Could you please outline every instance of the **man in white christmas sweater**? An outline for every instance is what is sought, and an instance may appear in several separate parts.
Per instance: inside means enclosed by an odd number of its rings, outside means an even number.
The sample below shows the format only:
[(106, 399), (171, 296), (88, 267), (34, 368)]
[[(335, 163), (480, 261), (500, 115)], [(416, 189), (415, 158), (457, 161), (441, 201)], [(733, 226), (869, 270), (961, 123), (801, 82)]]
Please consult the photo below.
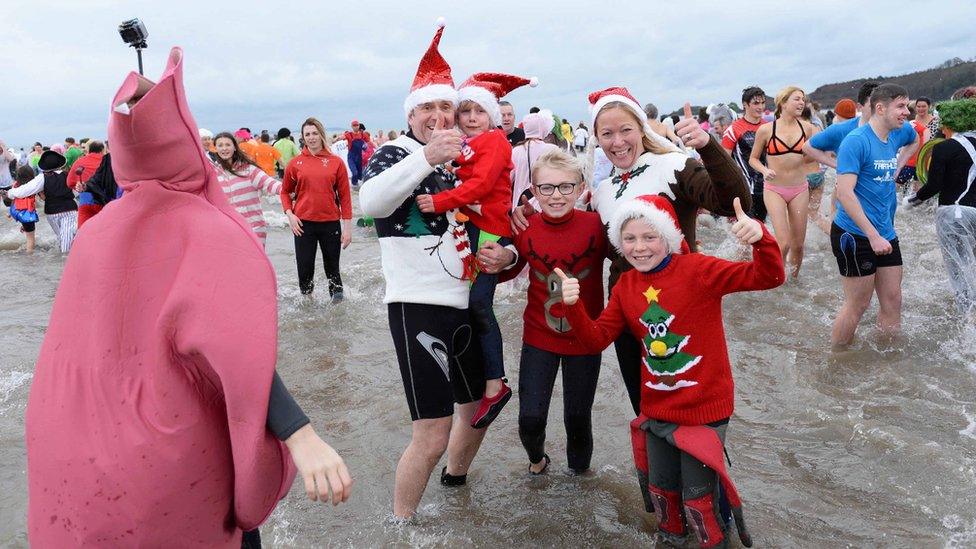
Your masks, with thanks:
[(430, 475), (444, 453), (448, 453), (447, 465), (442, 469), (441, 484), (462, 485), (486, 431), (472, 428), (469, 423), (483, 395), (485, 382), (480, 347), (472, 332), (468, 310), (469, 282), (463, 279), (463, 267), (459, 249), (467, 246), (462, 228), (449, 213), (425, 213), (419, 211), (415, 196), (453, 188), (457, 179), (441, 165), (460, 155), (462, 136), (454, 129), (457, 95), (449, 67), (437, 50), (444, 26), (440, 27), (421, 63), (404, 107), (410, 132), (378, 148), (365, 168), (359, 197), (364, 214), (374, 217), (380, 246), (390, 326), (412, 422), (412, 438), (397, 465), (394, 495), (394, 515), (405, 519), (415, 514)]

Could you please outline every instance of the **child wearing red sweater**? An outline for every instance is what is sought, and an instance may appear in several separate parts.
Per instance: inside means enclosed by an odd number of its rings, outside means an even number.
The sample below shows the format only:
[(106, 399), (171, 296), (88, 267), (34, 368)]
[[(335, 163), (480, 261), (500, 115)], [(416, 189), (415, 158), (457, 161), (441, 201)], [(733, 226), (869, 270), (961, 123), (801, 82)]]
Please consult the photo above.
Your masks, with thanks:
[(523, 341), (519, 374), (519, 436), (530, 460), (529, 471), (533, 475), (544, 474), (551, 460), (545, 450), (546, 424), (556, 376), (561, 366), (567, 462), (569, 470), (579, 474), (589, 470), (593, 447), (591, 412), (600, 371), (601, 354), (587, 349), (575, 339), (572, 325), (566, 318), (559, 281), (553, 269), (560, 267), (580, 281), (582, 302), (590, 315), (597, 316), (603, 308), (604, 298), (602, 268), (607, 250), (606, 233), (599, 214), (575, 209), (575, 203), (583, 189), (582, 170), (577, 160), (559, 149), (545, 153), (533, 162), (530, 190), (541, 207), (540, 219), (513, 238), (519, 260), (501, 275), (501, 281), (512, 279), (528, 264), (530, 272), (527, 302), (524, 313)]
[(591, 320), (579, 299), (579, 282), (561, 273), (563, 301), (577, 340), (592, 352), (603, 350), (626, 329), (641, 336), (643, 351), (641, 414), (631, 425), (636, 466), (648, 475), (650, 494), (661, 532), (668, 537), (683, 537), (689, 525), (703, 548), (721, 545), (726, 537), (718, 511), (717, 484), (721, 480), (744, 545), (752, 545), (741, 516), (741, 501), (723, 463), (724, 436), (734, 401), (732, 373), (726, 346), (721, 304), (723, 296), (732, 292), (771, 289), (784, 283), (784, 267), (777, 243), (761, 223), (747, 217), (735, 198), (736, 221), (730, 229), (740, 242), (753, 245), (752, 262), (733, 262), (688, 251), (670, 203), (665, 197), (645, 195), (621, 206), (611, 219), (608, 237), (634, 269), (624, 273), (612, 291), (608, 305), (596, 321)]
[(486, 386), (480, 406), (472, 417), (471, 426), (484, 429), (494, 420), (511, 397), (512, 393), (506, 382), (503, 360), (501, 333), (493, 310), (493, 299), (499, 275), (476, 271), (475, 256), (469, 252), (479, 249), (484, 242), (496, 242), (501, 246), (511, 245), (512, 232), (509, 216), (512, 197), (512, 148), (500, 126), (501, 118), (498, 100), (513, 89), (534, 82), (528, 79), (496, 73), (475, 73), (458, 90), (460, 101), (457, 111), (457, 125), (467, 138), (456, 161), (455, 174), (461, 182), (457, 187), (434, 194), (418, 195), (416, 199), (419, 210), (424, 213), (442, 213), (455, 209), (461, 209), (457, 219), (466, 225), (469, 248), (462, 257), (466, 263), (465, 272), (473, 279), (469, 301), (469, 306), (474, 330), (482, 346)]

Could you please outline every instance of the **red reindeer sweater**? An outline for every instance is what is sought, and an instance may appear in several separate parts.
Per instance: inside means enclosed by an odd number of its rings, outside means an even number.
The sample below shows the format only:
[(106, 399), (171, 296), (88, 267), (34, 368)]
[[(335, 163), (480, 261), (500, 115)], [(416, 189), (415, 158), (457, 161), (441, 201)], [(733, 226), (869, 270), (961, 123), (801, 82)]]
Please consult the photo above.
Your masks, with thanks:
[(519, 262), (500, 276), (500, 282), (514, 278), (527, 263), (530, 269), (527, 302), (523, 317), (523, 342), (539, 349), (565, 355), (596, 354), (603, 350), (590, 351), (573, 336), (572, 324), (566, 319), (565, 307), (562, 303), (560, 279), (552, 270), (559, 266), (567, 275), (580, 279), (581, 299), (589, 316), (598, 316), (604, 303), (603, 281), (603, 264), (607, 248), (605, 231), (598, 213), (572, 210), (568, 214), (556, 220), (543, 214), (534, 218), (528, 229), (515, 236), (514, 243), (519, 254)]

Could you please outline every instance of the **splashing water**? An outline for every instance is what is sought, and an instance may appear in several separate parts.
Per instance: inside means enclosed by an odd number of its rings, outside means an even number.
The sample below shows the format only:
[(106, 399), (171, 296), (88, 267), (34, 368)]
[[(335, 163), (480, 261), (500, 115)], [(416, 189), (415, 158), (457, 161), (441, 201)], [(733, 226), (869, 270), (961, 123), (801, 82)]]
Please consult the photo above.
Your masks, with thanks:
[[(976, 541), (976, 444), (976, 330), (959, 325), (935, 235), (932, 210), (899, 211), (896, 222), (905, 260), (903, 336), (889, 342), (875, 335), (876, 303), (866, 314), (852, 348), (831, 354), (828, 331), (841, 299), (839, 275), (826, 236), (810, 225), (801, 279), (769, 292), (737, 294), (725, 299), (726, 329), (736, 382), (736, 410), (728, 433), (728, 448), (756, 546), (972, 546)], [(266, 202), (269, 255), (277, 271), (279, 287), (279, 372), (318, 430), (343, 455), (356, 481), (351, 502), (337, 508), (307, 501), (298, 483), (263, 527), (266, 544), (283, 547), (389, 545), (405, 546), (570, 545), (637, 547), (655, 542), (654, 518), (644, 513), (634, 477), (627, 427), (632, 415), (612, 350), (605, 353), (593, 412), (594, 444), (593, 471), (580, 477), (567, 474), (560, 382), (551, 405), (547, 450), (553, 461), (548, 477), (530, 479), (517, 432), (517, 397), (492, 426), (463, 488), (443, 488), (433, 476), (416, 519), (404, 524), (390, 522), (395, 465), (410, 436), (409, 416), (387, 324), (378, 246), (372, 228), (355, 228), (354, 241), (341, 258), (347, 299), (337, 307), (329, 303), (322, 271), (313, 297), (298, 294), (292, 238), (279, 207)], [(23, 439), (23, 415), (32, 371), (63, 265), (45, 221), (37, 224), (41, 246), (32, 257), (16, 251), (10, 225), (0, 225), (0, 286), (8, 289), (0, 322), (5, 357), (0, 363), (0, 455), (0, 546), (26, 546), (26, 460)], [(517, 380), (524, 290), (502, 286), (495, 301), (510, 379)], [(722, 220), (698, 233), (707, 253), (732, 258), (741, 253)]]

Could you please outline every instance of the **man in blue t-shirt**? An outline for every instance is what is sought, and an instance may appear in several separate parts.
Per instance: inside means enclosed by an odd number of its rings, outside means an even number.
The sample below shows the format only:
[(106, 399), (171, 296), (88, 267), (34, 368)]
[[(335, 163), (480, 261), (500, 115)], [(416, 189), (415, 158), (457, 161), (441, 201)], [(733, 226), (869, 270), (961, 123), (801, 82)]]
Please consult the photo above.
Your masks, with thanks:
[(831, 231), (831, 244), (842, 278), (845, 300), (833, 325), (831, 340), (834, 345), (846, 345), (852, 341), (857, 325), (870, 303), (872, 294), (877, 293), (879, 301), (878, 326), (884, 333), (900, 329), (902, 260), (894, 225), (894, 218), (897, 202), (895, 179), (900, 167), (899, 148), (915, 145), (917, 134), (906, 120), (909, 114), (907, 89), (893, 84), (883, 84), (873, 90), (870, 97), (871, 116), (867, 124), (851, 131), (842, 141), (838, 150), (836, 196), (840, 203)]
[[(872, 110), (870, 102), (871, 94), (878, 84), (874, 82), (864, 82), (858, 91), (857, 100), (860, 111), (860, 115), (851, 119), (833, 124), (812, 137), (803, 145), (802, 150), (804, 154), (822, 164), (837, 169), (836, 155), (842, 142), (852, 131), (868, 123), (871, 117)], [(915, 153), (919, 145), (918, 141), (903, 149), (898, 155), (898, 166), (900, 170)], [(836, 210), (836, 201), (831, 198), (831, 215), (825, 220), (829, 223), (833, 217)], [(818, 225), (822, 222), (818, 221)]]

